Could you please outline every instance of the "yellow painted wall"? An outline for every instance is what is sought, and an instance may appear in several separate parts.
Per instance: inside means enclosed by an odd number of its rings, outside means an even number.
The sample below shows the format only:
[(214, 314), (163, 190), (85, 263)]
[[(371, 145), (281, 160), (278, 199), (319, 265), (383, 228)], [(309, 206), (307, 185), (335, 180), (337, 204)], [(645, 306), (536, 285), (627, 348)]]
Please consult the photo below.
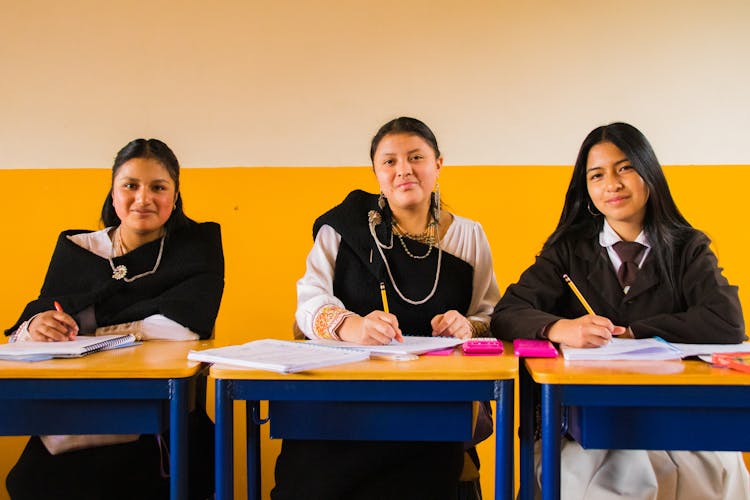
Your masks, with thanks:
[[(216, 338), (225, 343), (236, 343), (264, 337), (290, 338), (295, 304), (295, 281), (303, 274), (305, 257), (312, 243), (311, 226), (315, 217), (343, 199), (349, 189), (360, 188), (376, 191), (376, 184), (369, 167), (313, 168), (241, 168), (183, 169), (182, 188), (187, 214), (196, 219), (221, 222), (226, 263), (226, 289), (216, 328)], [(4, 194), (0, 199), (1, 229), (6, 244), (0, 246), (0, 274), (3, 278), (3, 295), (0, 301), (0, 318), (6, 327), (14, 323), (25, 303), (37, 294), (59, 231), (66, 228), (97, 228), (100, 206), (109, 185), (109, 169), (69, 169), (65, 170), (0, 170), (0, 181)], [(448, 166), (443, 169), (440, 180), (444, 202), (456, 213), (482, 222), (493, 250), (494, 266), (502, 292), (529, 265), (558, 219), (571, 167), (527, 166)], [(746, 210), (745, 187), (750, 181), (750, 165), (729, 166), (678, 166), (665, 168), (675, 198), (687, 219), (714, 238), (714, 247), (730, 281), (738, 285), (743, 303), (750, 311), (750, 268), (747, 264), (748, 233), (741, 228)], [(17, 457), (24, 442), (23, 438), (0, 438), (0, 474), (3, 478)], [(279, 442), (263, 442), (263, 490), (266, 495), (272, 484), (272, 469)], [(484, 471), (492, 471), (492, 440), (480, 448)], [(491, 474), (484, 474), (484, 493), (491, 498), (493, 490)], [(244, 474), (237, 474), (236, 488), (245, 488)], [(236, 458), (244, 465), (244, 448)], [(8, 496), (0, 487), (0, 499)], [(238, 418), (238, 431), (245, 420)]]

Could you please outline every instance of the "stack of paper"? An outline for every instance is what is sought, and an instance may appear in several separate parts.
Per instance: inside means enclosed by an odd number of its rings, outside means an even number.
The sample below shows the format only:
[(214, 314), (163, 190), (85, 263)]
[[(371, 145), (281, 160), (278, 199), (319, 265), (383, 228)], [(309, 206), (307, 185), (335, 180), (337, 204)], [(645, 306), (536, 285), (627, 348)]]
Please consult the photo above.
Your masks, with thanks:
[(328, 366), (361, 361), (369, 358), (369, 352), (315, 345), (310, 342), (297, 342), (268, 339), (249, 342), (245, 344), (208, 349), (200, 351), (190, 351), (188, 359), (202, 362), (219, 363), (272, 371), (283, 373), (293, 373)]

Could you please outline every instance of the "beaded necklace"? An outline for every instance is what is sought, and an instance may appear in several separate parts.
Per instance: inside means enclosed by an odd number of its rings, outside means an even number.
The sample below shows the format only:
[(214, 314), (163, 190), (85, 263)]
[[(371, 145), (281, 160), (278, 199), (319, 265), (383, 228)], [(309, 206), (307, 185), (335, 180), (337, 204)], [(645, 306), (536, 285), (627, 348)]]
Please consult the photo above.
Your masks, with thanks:
[(112, 240), (112, 248), (108, 261), (113, 272), (112, 277), (113, 279), (118, 280), (122, 279), (124, 282), (130, 283), (138, 279), (155, 273), (159, 267), (163, 252), (164, 243), (166, 234), (162, 235), (160, 245), (159, 252), (154, 267), (149, 271), (130, 277), (126, 277), (128, 271), (125, 265), (114, 266), (113, 259), (116, 255), (115, 246), (117, 245), (120, 255), (124, 254), (126, 250), (122, 242), (120, 235), (120, 228), (118, 226), (114, 233)]
[[(437, 233), (438, 225), (436, 221), (432, 219), (423, 233), (416, 234), (410, 233), (402, 229), (398, 223), (394, 219), (392, 223), (392, 230), (396, 233), (403, 248), (407, 255), (412, 258), (418, 260), (427, 258), (430, 254), (437, 240)], [(428, 245), (428, 251), (423, 255), (414, 255), (408, 248), (404, 240), (403, 236), (419, 242)]]
[(398, 235), (401, 242), (409, 256), (415, 258), (426, 258), (434, 245), (438, 250), (438, 257), (434, 283), (432, 289), (424, 299), (418, 300), (413, 300), (405, 297), (396, 284), (383, 249), (391, 249), (393, 246), (393, 231), (391, 231), (391, 237), (390, 246), (386, 246), (380, 242), (375, 232), (375, 226), (381, 223), (381, 216), (379, 212), (372, 210), (368, 214), (368, 221), (370, 232), (375, 242), (378, 250), (385, 265), (388, 276), (393, 287), (400, 298), (406, 302), (413, 305), (420, 305), (431, 299), (435, 294), (439, 280), (442, 257), (442, 250), (440, 246), (439, 231), (435, 231), (436, 235), (436, 240), (435, 245), (430, 244), (430, 248), (427, 254), (421, 257), (414, 256), (409, 252), (404, 243), (401, 234)]

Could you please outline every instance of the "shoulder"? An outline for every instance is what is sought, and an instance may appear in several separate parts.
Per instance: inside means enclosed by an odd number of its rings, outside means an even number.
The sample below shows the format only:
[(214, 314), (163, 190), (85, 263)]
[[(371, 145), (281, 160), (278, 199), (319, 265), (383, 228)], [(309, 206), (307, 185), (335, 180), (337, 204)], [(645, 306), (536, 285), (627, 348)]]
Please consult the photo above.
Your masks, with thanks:
[(681, 234), (676, 244), (677, 255), (682, 254), (685, 258), (690, 258), (699, 254), (710, 250), (711, 240), (706, 234), (699, 230), (695, 229), (690, 229)]
[(207, 222), (199, 223), (192, 221), (189, 224), (177, 230), (171, 235), (168, 234), (166, 244), (170, 246), (173, 250), (179, 252), (184, 251), (191, 254), (202, 255), (202, 258), (213, 258), (223, 255), (220, 225), (214, 222)]
[(367, 215), (370, 210), (378, 209), (377, 203), (378, 195), (366, 192), (362, 190), (356, 190), (349, 193), (342, 202), (317, 218), (313, 226), (313, 238), (315, 238), (318, 232), (323, 225), (328, 225), (334, 228), (338, 232), (342, 234), (346, 233), (350, 226), (359, 227), (367, 227)]
[(214, 222), (202, 222), (200, 223), (192, 221), (185, 226), (175, 231), (175, 237), (188, 238), (197, 238), (215, 240), (221, 238), (221, 229), (219, 224)]
[(453, 220), (447, 231), (454, 233), (460, 237), (476, 239), (487, 239), (481, 223), (452, 213)]

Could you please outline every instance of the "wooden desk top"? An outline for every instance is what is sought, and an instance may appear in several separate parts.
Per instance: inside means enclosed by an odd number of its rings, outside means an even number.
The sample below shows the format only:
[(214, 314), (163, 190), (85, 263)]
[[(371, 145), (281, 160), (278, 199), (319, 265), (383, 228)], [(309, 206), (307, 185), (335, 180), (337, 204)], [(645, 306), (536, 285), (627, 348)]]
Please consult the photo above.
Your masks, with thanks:
[(426, 380), (506, 380), (515, 378), (518, 370), (518, 360), (513, 354), (512, 345), (506, 342), (504, 355), (498, 356), (463, 356), (459, 349), (454, 350), (453, 354), (446, 356), (421, 355), (418, 360), (402, 361), (370, 360), (328, 367), (292, 374), (282, 374), (274, 372), (222, 365), (213, 365), (210, 370), (210, 375), (217, 379), (254, 380)]
[(550, 384), (579, 384), (618, 385), (750, 385), (750, 374), (728, 369), (718, 368), (699, 360), (677, 361), (566, 361), (560, 355), (556, 358), (524, 359), (532, 377), (537, 383)]
[(0, 361), (0, 379), (46, 379), (59, 378), (82, 379), (147, 378), (185, 378), (193, 375), (201, 368), (201, 363), (187, 360), (187, 354), (190, 349), (201, 349), (213, 347), (213, 340), (200, 341), (177, 342), (163, 341), (146, 341), (139, 345), (100, 352), (79, 358), (57, 359), (34, 362)]

